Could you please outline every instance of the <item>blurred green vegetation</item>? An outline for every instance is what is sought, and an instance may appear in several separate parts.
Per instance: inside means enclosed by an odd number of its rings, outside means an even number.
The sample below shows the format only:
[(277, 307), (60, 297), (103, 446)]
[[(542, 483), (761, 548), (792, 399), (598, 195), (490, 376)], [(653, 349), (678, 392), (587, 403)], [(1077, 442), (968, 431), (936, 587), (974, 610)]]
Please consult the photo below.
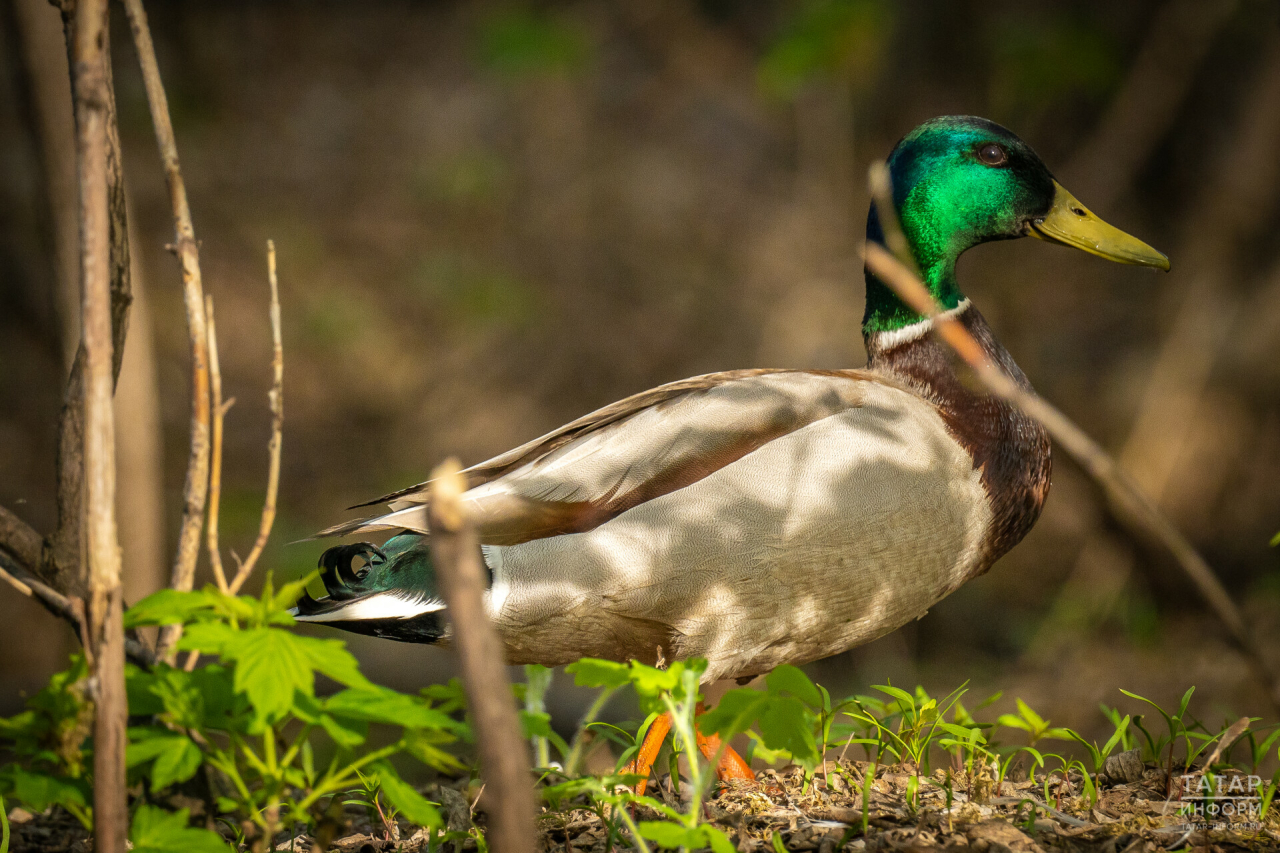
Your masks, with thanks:
[(990, 31), (990, 99), (993, 118), (1012, 123), (1041, 114), (1057, 100), (1066, 96), (1097, 102), (1121, 81), (1124, 68), (1120, 51), (1113, 37), (1088, 20), (1069, 10), (1054, 13), (1007, 16), (994, 21)]
[(496, 325), (518, 327), (529, 322), (536, 316), (538, 304), (536, 291), (531, 285), (507, 271), (492, 265), (485, 260), (451, 252), (438, 252), (422, 258), (414, 269), (408, 283), (411, 293), (431, 307), (442, 311), (449, 322), (484, 327)]
[(531, 8), (512, 7), (487, 17), (480, 28), (477, 44), (477, 55), (483, 66), (513, 77), (532, 74), (571, 73), (583, 69), (591, 59), (592, 49), (585, 30), (570, 17)]
[(882, 0), (809, 0), (797, 4), (760, 60), (757, 74), (761, 90), (771, 97), (793, 99), (809, 81), (818, 76), (849, 81), (856, 92), (867, 89), (876, 84), (875, 71), (887, 47), (894, 14), (893, 5)]

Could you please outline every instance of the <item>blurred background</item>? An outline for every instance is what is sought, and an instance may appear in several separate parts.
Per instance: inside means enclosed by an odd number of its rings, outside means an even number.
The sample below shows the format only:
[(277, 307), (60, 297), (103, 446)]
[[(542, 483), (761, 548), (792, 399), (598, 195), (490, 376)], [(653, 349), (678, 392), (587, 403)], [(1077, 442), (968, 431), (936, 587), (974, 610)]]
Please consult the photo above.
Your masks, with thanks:
[[(741, 367), (854, 367), (863, 365), (861, 244), (867, 167), (917, 123), (936, 114), (983, 114), (1022, 135), (1084, 204), (1170, 255), (1174, 272), (1160, 276), (1030, 240), (986, 245), (965, 256), (959, 279), (1039, 390), (1112, 450), (1204, 553), (1256, 623), (1273, 662), (1280, 664), (1280, 550), (1268, 546), (1280, 518), (1280, 6), (1259, 0), (955, 0), (742, 0), (289, 3), (192, 1), (149, 4), (220, 341), (224, 394), (237, 400), (226, 421), (221, 542), (244, 555), (256, 532), (268, 460), (270, 357), (265, 240), (278, 245), (285, 356), (285, 419), (279, 520), (263, 564), (291, 578), (314, 566), (321, 543), (286, 544), (344, 517), (346, 506), (420, 480), (447, 454), (473, 464), (629, 394), (697, 373)], [(1129, 708), (1121, 686), (1168, 704), (1196, 684), (1195, 712), (1212, 724), (1231, 714), (1276, 715), (1173, 562), (1113, 524), (1081, 470), (1058, 452), (1052, 494), (1038, 527), (991, 570), (891, 637), (808, 668), (836, 694), (885, 682), (945, 693), (969, 678), (974, 694), (1019, 696), (1057, 723), (1092, 732), (1103, 723), (1098, 702)], [(0, 0), (0, 502), (44, 532), (54, 528), (54, 427), (77, 329), (72, 124), (60, 15), (45, 0)], [(189, 361), (172, 221), (135, 55), (119, 8), (113, 8), (114, 74), (134, 236), (136, 302), (117, 401), (121, 529), (130, 601), (165, 584), (175, 538), (188, 439)], [(74, 648), (68, 628), (4, 586), (0, 591), (0, 713), (13, 713)], [(376, 681), (413, 689), (454, 672), (449, 652), (344, 635)], [(559, 724), (572, 725), (577, 695), (565, 685), (551, 696)]]

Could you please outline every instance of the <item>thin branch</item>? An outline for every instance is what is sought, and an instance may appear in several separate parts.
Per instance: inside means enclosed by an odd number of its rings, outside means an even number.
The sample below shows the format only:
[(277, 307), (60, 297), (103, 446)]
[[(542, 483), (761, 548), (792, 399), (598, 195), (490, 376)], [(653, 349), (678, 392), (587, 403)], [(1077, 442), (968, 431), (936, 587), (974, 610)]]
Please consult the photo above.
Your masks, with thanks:
[(79, 0), (76, 12), (73, 73), (76, 81), (77, 157), (80, 188), (80, 215), (82, 302), (82, 341), (84, 352), (84, 437), (85, 530), (89, 593), (87, 637), (83, 637), (94, 681), (94, 849), (103, 853), (124, 853), (128, 826), (125, 755), (127, 711), (120, 555), (115, 514), (115, 460), (113, 403), (112, 262), (108, 165), (109, 84), (105, 48), (108, 9), (106, 0)]
[(207, 503), (206, 544), (217, 587), (226, 594), (229, 590), (219, 549), (219, 522), (223, 437), (225, 414), (234, 403), (234, 399), (223, 403), (219, 355), (217, 342), (212, 295), (205, 295), (205, 306), (210, 386), (212, 398), (212, 419), (209, 485)]
[[(83, 645), (85, 633), (78, 614), (77, 599), (69, 598), (43, 582), (22, 567), (6, 552), (0, 551), (0, 580), (8, 584), (19, 593), (36, 601), (53, 615), (67, 622), (73, 629)], [(126, 637), (125, 648), (127, 658), (143, 668), (149, 668), (155, 664), (154, 653), (136, 638)]]
[[(74, 358), (58, 421), (56, 476), (57, 527), (50, 539), (49, 557), (35, 568), (47, 582), (71, 594), (81, 596), (88, 592), (88, 574), (82, 528), (84, 509), (84, 436), (85, 352), (83, 339)], [(99, 49), (102, 60), (103, 92), (94, 102), (94, 108), (102, 110), (105, 129), (105, 163), (107, 187), (110, 294), (111, 301), (112, 381), (118, 379), (128, 325), (128, 314), (132, 298), (124, 182), (109, 53), (109, 28), (101, 30)], [(62, 13), (77, 133), (86, 120), (85, 103), (79, 91), (81, 80), (76, 50), (78, 20), (74, 3), (58, 4)]]
[[(184, 504), (177, 551), (172, 569), (171, 588), (182, 591), (190, 590), (193, 585), (209, 482), (210, 433), (210, 406), (207, 337), (198, 244), (195, 238), (185, 186), (181, 173), (173, 128), (145, 11), (140, 0), (123, 0), (138, 56), (169, 192), (175, 227), (174, 251), (180, 262), (192, 362), (191, 443), (184, 489)], [(162, 627), (157, 655), (165, 659), (181, 634), (181, 625)]]
[[(1231, 144), (1208, 170), (1209, 176), (1188, 208), (1191, 212), (1182, 225), (1179, 284), (1172, 286), (1165, 299), (1179, 303), (1142, 390), (1130, 430), (1117, 454), (1120, 463), (1158, 507), (1163, 503), (1183, 461), (1188, 438), (1205, 419), (1204, 392), (1232, 340), (1237, 317), (1250, 316), (1234, 283), (1249, 276), (1238, 260), (1241, 249), (1268, 227), (1277, 197), (1277, 146), (1280, 142), (1280, 37), (1272, 34), (1263, 53), (1265, 57), (1240, 108)], [(1051, 656), (1056, 645), (1069, 641), (1071, 633), (1062, 631), (1065, 622), (1098, 617), (1114, 605), (1132, 570), (1133, 560), (1121, 552), (1105, 570), (1108, 576), (1103, 585), (1095, 582), (1098, 552), (1117, 553), (1110, 532), (1098, 529), (1084, 542), (1078, 559), (1031, 647), (1035, 655)]]
[[(1134, 531), (1163, 545), (1177, 561), (1209, 608), (1223, 624), (1235, 645), (1247, 658), (1257, 677), (1267, 686), (1270, 699), (1280, 707), (1280, 683), (1266, 664), (1243, 616), (1206, 561), (1105, 450), (1060, 411), (1033, 392), (1024, 389), (985, 356), (983, 349), (959, 321), (944, 315), (926, 287), (899, 259), (877, 243), (867, 242), (863, 256), (868, 269), (895, 292), (915, 312), (934, 319), (934, 332), (953, 349), (991, 392), (1039, 422), (1105, 491), (1117, 516)], [(871, 169), (871, 190), (879, 209), (893, 205), (887, 167), (879, 162)]]
[(453, 632), (452, 643), (457, 648), (485, 778), (494, 806), (489, 809), (490, 848), (503, 853), (533, 853), (535, 805), (527, 741), (523, 740), (513, 698), (503, 668), (504, 653), (496, 632), (485, 611), (483, 597), (486, 584), (475, 530), (460, 501), (466, 486), (458, 460), (450, 459), (432, 471), (429, 518), (431, 551), (441, 591), (448, 608)]
[(237, 594), (248, 578), (267, 544), (276, 517), (280, 472), (284, 415), (283, 404), (283, 354), (281, 313), (279, 301), (276, 256), (274, 242), (267, 240), (268, 277), (271, 297), (269, 313), (273, 342), (273, 382), (268, 401), (272, 412), (272, 432), (269, 444), (269, 467), (267, 488), (257, 538), (250, 552), (238, 568), (237, 574), (230, 584), (230, 594)]
[(18, 562), (35, 569), (41, 564), (43, 558), (44, 540), (36, 530), (4, 507), (0, 505), (0, 548), (9, 551)]

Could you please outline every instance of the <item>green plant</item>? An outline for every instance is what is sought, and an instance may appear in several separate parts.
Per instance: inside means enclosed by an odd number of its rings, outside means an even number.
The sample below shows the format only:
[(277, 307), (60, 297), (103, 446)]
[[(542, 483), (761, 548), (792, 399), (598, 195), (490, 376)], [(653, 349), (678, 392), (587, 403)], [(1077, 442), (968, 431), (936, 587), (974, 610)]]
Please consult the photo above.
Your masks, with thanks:
[(525, 734), (532, 742), (535, 767), (546, 768), (550, 767), (549, 743), (554, 740), (563, 760), (568, 755), (569, 747), (551, 728), (550, 717), (545, 708), (545, 695), (552, 681), (552, 669), (536, 664), (525, 665), (526, 684), (514, 686), (518, 698), (523, 698), (525, 707), (520, 713)]
[(1023, 730), (1027, 732), (1029, 737), (1029, 745), (1034, 747), (1039, 740), (1046, 739), (1069, 739), (1074, 736), (1068, 729), (1052, 726), (1050, 721), (1044, 719), (1037, 714), (1021, 699), (1015, 699), (1018, 715), (1008, 714), (1002, 714), (997, 720), (996, 725)]
[[(619, 768), (633, 756), (647, 729), (659, 713), (670, 713), (675, 739), (674, 749), (686, 755), (690, 774), (690, 795), (688, 808), (681, 812), (652, 797), (638, 795), (620, 785), (632, 785), (640, 779), (636, 775), (572, 778), (544, 789), (543, 797), (557, 806), (568, 800), (585, 797), (610, 828), (611, 839), (615, 820), (623, 824), (641, 853), (650, 853), (649, 841), (661, 848), (710, 848), (717, 853), (732, 853), (734, 846), (721, 830), (703, 822), (702, 805), (714, 775), (712, 769), (721, 757), (717, 755), (708, 763), (703, 760), (698, 749), (695, 716), (699, 700), (699, 681), (707, 663), (700, 659), (676, 662), (665, 670), (635, 662), (625, 664), (595, 659), (584, 659), (568, 668), (579, 685), (605, 689), (605, 697), (628, 683), (634, 688), (642, 710), (649, 714), (631, 746), (617, 759)], [(659, 813), (665, 820), (636, 822), (628, 807), (641, 804)], [(707, 733), (714, 731), (706, 722), (708, 715), (703, 718), (702, 730)], [(596, 710), (604, 704), (599, 698), (592, 708)], [(582, 739), (583, 726), (575, 741)], [(734, 733), (744, 730), (744, 722)]]
[(189, 812), (186, 808), (172, 813), (158, 807), (145, 804), (139, 807), (132, 820), (129, 837), (134, 853), (172, 853), (179, 850), (185, 853), (229, 853), (228, 847), (217, 834), (208, 830), (189, 827)]
[(10, 840), (10, 827), (7, 816), (7, 811), (5, 805), (3, 796), (0, 796), (0, 853), (8, 853)]
[(1073, 730), (1066, 730), (1071, 738), (1083, 745), (1088, 752), (1092, 763), (1092, 772), (1096, 774), (1102, 771), (1106, 759), (1122, 740), (1130, 722), (1130, 717), (1126, 715), (1117, 726), (1113, 733), (1103, 746), (1099, 747), (1094, 743), (1087, 740)]
[[(342, 641), (302, 636), (287, 630), (294, 622), (284, 607), (296, 600), (309, 577), (275, 590), (269, 576), (260, 598), (227, 596), (210, 587), (197, 592), (162, 591), (136, 604), (126, 615), (127, 626), (183, 623), (185, 632), (177, 647), (219, 657), (219, 662), (188, 672), (161, 663), (148, 672), (132, 666), (127, 673), (131, 715), (152, 717), (148, 725), (131, 727), (127, 761), (135, 778), (145, 778), (152, 793), (193, 778), (202, 766), (209, 768), (209, 790), (217, 812), (252, 821), (266, 838), (292, 823), (316, 824), (329, 800), (356, 785), (376, 785), (378, 794), (411, 821), (433, 828), (441, 824), (436, 808), (404, 782), (388, 759), (403, 753), (439, 770), (459, 770), (463, 765), (442, 748), (467, 733), (466, 726), (451, 715), (464, 705), (459, 689), (435, 687), (416, 697), (376, 686), (365, 679)], [(399, 736), (389, 745), (364, 750), (372, 723), (398, 728)], [(318, 767), (312, 737), (323, 732), (332, 756), (325, 767)], [(319, 673), (345, 687), (329, 697), (319, 697), (314, 688)]]
[[(286, 611), (310, 577), (274, 591), (270, 577), (260, 598), (228, 596), (211, 587), (195, 592), (162, 591), (138, 603), (125, 615), (128, 627), (182, 623), (185, 632), (177, 648), (217, 657), (218, 661), (189, 671), (160, 662), (148, 671), (131, 665), (126, 670), (131, 725), (126, 755), (130, 784), (140, 784), (148, 797), (188, 784), (237, 835), (246, 820), (264, 839), (297, 822), (314, 827), (335, 800), (359, 785), (381, 814), (385, 804), (416, 824), (440, 827), (437, 809), (402, 779), (389, 759), (404, 754), (438, 770), (459, 771), (464, 766), (444, 748), (469, 732), (456, 715), (464, 706), (459, 684), (433, 686), (415, 697), (370, 684), (341, 641), (300, 636), (289, 630), (294, 621)], [(88, 734), (91, 712), (83, 685), (88, 670), (78, 656), (29, 702), (26, 712), (0, 722), (0, 737), (19, 761), (0, 769), (0, 792), (36, 814), (59, 805), (91, 829)], [(212, 833), (207, 843), (179, 832), (208, 833), (186, 829), (186, 818), (144, 805), (134, 818), (134, 849), (210, 849), (223, 843)], [(368, 743), (371, 723), (396, 732), (391, 742), (373, 749)], [(327, 697), (316, 694), (316, 679), (323, 674), (344, 688)]]
[(88, 830), (92, 827), (91, 789), (88, 771), (92, 764), (85, 742), (92, 731), (92, 705), (87, 696), (88, 668), (82, 655), (73, 656), (68, 669), (53, 676), (45, 687), (29, 699), (23, 712), (8, 719), (0, 719), (0, 741), (4, 742), (17, 761), (0, 769), (0, 793), (34, 813), (40, 813), (52, 805), (58, 805), (71, 814)]
[[(1166, 722), (1168, 735), (1153, 735), (1139, 723), (1137, 727), (1144, 737), (1147, 747), (1147, 753), (1152, 761), (1165, 764), (1169, 789), (1173, 786), (1175, 759), (1173, 750), (1180, 739), (1184, 745), (1182, 768), (1184, 772), (1190, 768), (1202, 752), (1226, 733), (1226, 727), (1216, 733), (1209, 733), (1202, 724), (1193, 721), (1191, 725), (1187, 724), (1187, 709), (1194, 690), (1194, 685), (1182, 696), (1177, 714), (1171, 714), (1149, 699), (1122, 689), (1123, 694), (1152, 706)], [(1161, 752), (1165, 752), (1165, 759), (1161, 759)]]
[[(1245, 733), (1244, 737), (1248, 744), (1251, 758), (1250, 772), (1256, 775), (1259, 766), (1280, 736), (1280, 723), (1268, 726), (1258, 731), (1250, 730)], [(1257, 741), (1257, 735), (1268, 728), (1274, 729), (1269, 735), (1261, 741)]]

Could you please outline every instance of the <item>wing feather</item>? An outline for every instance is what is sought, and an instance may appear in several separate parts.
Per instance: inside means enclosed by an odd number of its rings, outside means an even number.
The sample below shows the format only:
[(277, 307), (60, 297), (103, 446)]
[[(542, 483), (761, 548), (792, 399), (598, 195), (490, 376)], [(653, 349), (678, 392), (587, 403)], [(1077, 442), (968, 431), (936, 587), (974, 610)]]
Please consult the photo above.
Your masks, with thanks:
[[(637, 505), (697, 481), (772, 440), (820, 419), (862, 404), (867, 382), (893, 383), (868, 371), (750, 370), (710, 374), (665, 385), (605, 407), (544, 436), (466, 470), (471, 488), (464, 494), (483, 544), (509, 545), (554, 535), (587, 531)], [(427, 482), (371, 501), (390, 504), (391, 513), (336, 525), (318, 535), (341, 535), (385, 529), (407, 529), (426, 533)]]

